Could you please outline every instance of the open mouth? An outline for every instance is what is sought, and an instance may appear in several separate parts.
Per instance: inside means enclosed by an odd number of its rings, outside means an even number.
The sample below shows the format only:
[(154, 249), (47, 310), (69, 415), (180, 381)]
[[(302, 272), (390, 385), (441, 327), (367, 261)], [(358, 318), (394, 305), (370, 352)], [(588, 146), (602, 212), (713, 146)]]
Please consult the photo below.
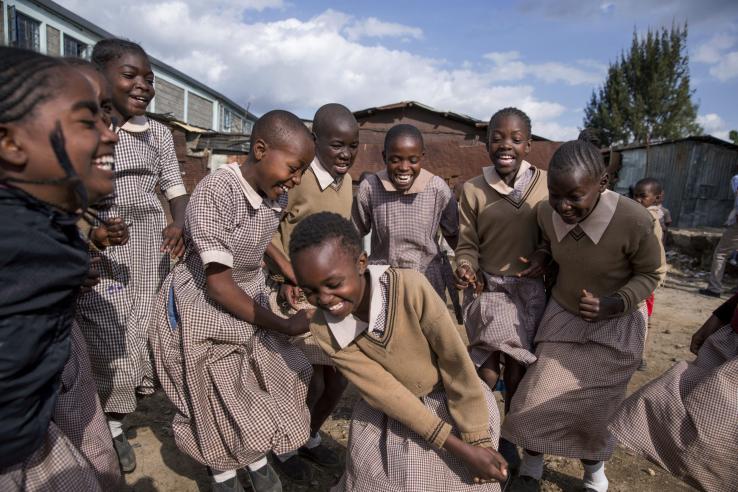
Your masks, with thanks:
[(106, 155), (98, 157), (93, 160), (93, 165), (102, 170), (112, 172), (115, 161), (113, 155)]
[(508, 154), (499, 154), (495, 156), (497, 162), (504, 165), (513, 165), (516, 159), (514, 155)]
[(395, 176), (394, 174), (395, 182), (399, 185), (408, 185), (411, 183), (413, 176), (408, 174), (396, 174)]
[(333, 313), (340, 311), (345, 306), (345, 302), (342, 301), (338, 303), (331, 306), (325, 308), (330, 312)]
[(132, 96), (132, 95), (128, 97), (134, 101), (135, 101), (135, 104), (141, 106), (148, 106), (149, 102), (152, 99), (146, 96)]
[(348, 170), (350, 166), (347, 164), (335, 164), (334, 166), (334, 170), (339, 174), (345, 174)]

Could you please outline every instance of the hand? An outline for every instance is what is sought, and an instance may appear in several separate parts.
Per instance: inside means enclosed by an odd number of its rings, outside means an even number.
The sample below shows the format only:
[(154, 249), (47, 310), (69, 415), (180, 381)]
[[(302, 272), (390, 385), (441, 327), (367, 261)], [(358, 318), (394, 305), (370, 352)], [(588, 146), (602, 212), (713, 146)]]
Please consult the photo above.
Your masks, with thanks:
[(169, 225), (164, 228), (162, 232), (163, 240), (161, 245), (160, 252), (165, 253), (169, 253), (170, 257), (174, 258), (178, 258), (182, 256), (184, 252), (184, 245), (182, 237), (182, 228), (170, 223)]
[(714, 315), (713, 314), (699, 329), (691, 338), (690, 348), (690, 352), (696, 355), (707, 338), (726, 324)]
[(287, 302), (287, 303), (292, 309), (299, 310), (299, 306), (302, 295), (302, 292), (300, 288), (293, 285), (287, 283), (283, 283), (280, 287), (279, 298)]
[(80, 294), (85, 294), (91, 291), (93, 287), (99, 283), (100, 279), (100, 275), (97, 267), (101, 260), (100, 257), (92, 257), (90, 260), (90, 265), (86, 276), (83, 282), (80, 290)]
[(508, 464), (499, 452), (490, 447), (479, 447), (465, 444), (465, 449), (461, 457), (467, 467), (473, 475), (476, 483), (493, 482), (501, 482), (507, 479), (508, 473)]
[(455, 275), (455, 287), (460, 290), (463, 290), (467, 288), (471, 285), (476, 286), (476, 276), (469, 265), (463, 264), (456, 268)]
[(542, 276), (545, 272), (546, 259), (548, 258), (548, 254), (544, 251), (538, 250), (528, 257), (519, 257), (519, 261), (530, 266), (516, 275), (522, 278), (536, 278)]
[(295, 336), (303, 334), (309, 331), (310, 322), (316, 311), (315, 309), (302, 309), (285, 321), (286, 329), (282, 331), (285, 334), (291, 336)]
[(622, 312), (624, 308), (622, 299), (617, 296), (610, 296), (596, 297), (589, 292), (583, 289), (579, 304), (580, 316), (587, 321), (597, 321), (611, 317)]

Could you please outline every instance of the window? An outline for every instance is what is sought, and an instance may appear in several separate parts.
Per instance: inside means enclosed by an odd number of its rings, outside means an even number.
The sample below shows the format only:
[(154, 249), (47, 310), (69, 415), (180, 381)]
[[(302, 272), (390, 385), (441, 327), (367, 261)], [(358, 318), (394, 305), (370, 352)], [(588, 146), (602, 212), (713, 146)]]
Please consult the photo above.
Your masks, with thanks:
[(64, 34), (64, 51), (63, 49), (64, 56), (70, 57), (87, 58), (88, 46), (87, 44), (80, 41), (71, 36)]
[(40, 51), (40, 22), (16, 11), (14, 7), (8, 7), (10, 34), (10, 42), (11, 46)]

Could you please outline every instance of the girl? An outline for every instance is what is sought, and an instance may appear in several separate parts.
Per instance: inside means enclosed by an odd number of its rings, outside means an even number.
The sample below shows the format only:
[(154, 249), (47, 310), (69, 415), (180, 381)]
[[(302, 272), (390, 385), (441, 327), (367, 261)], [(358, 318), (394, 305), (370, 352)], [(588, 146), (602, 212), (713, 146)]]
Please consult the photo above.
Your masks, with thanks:
[(442, 259), (436, 239), (440, 228), (449, 245), (455, 249), (458, 238), (458, 217), (456, 200), (447, 184), (439, 177), (422, 168), (424, 145), (422, 134), (412, 125), (401, 124), (393, 127), (386, 134), (382, 155), (387, 166), (385, 170), (369, 177), (360, 184), (352, 210), (352, 219), (361, 236), (371, 233), (371, 248), (370, 263), (387, 264), (393, 267), (413, 269), (424, 273), (437, 293), (445, 300), (445, 284), (442, 269)]
[[(540, 237), (536, 215), (540, 203), (547, 200), (546, 173), (523, 160), (530, 150), (531, 126), (529, 117), (517, 108), (506, 108), (495, 113), (489, 121), (487, 147), (493, 166), (483, 168), (483, 174), (464, 184), (460, 202), (460, 238), (456, 253), (458, 286), (465, 289), (464, 301), (465, 325), (470, 343), (470, 354), (482, 378), (492, 390), (496, 387), (500, 371), (500, 354), (504, 352), (505, 380), (505, 411), (509, 410), (510, 403), (526, 366), (534, 362), (533, 339), (545, 307), (545, 294), (540, 269), (528, 265), (526, 259), (536, 251)], [(512, 466), (517, 466), (518, 456), (513, 446), (503, 439), (500, 444), (500, 450)], [(481, 295), (474, 291), (477, 286), (482, 287)]]
[[(62, 491), (101, 490), (92, 468), (52, 418), (62, 370), (68, 358), (75, 299), (88, 270), (87, 251), (75, 225), (88, 203), (113, 190), (112, 174), (102, 172), (95, 163), (105, 127), (98, 115), (98, 104), (92, 88), (82, 75), (62, 61), (24, 50), (0, 47), (0, 212), (3, 218), (0, 227), (0, 490), (57, 490)], [(77, 401), (77, 411), (84, 415), (95, 412), (92, 401)]]
[(214, 490), (242, 491), (235, 470), (246, 466), (256, 492), (281, 490), (279, 480), (267, 463), (265, 454), (271, 451), (281, 454), (298, 449), (308, 439), (309, 415), (306, 404), (307, 387), (311, 374), (310, 365), (300, 350), (283, 335), (296, 335), (307, 332), (310, 312), (303, 310), (286, 320), (268, 309), (268, 292), (261, 266), (263, 255), (275, 232), (287, 200), (287, 191), (300, 182), (301, 173), (314, 158), (314, 145), (309, 131), (297, 117), (285, 111), (271, 111), (260, 118), (254, 126), (251, 137), (251, 150), (246, 165), (230, 164), (204, 178), (198, 185), (188, 208), (185, 226), (186, 255), (168, 276), (158, 297), (151, 339), (157, 374), (166, 393), (177, 409), (172, 425), (176, 441), (181, 450), (211, 469)]
[(664, 250), (654, 231), (655, 222), (647, 210), (634, 201), (607, 190), (608, 176), (600, 151), (589, 142), (574, 141), (563, 144), (553, 155), (548, 172), (549, 201), (540, 204), (537, 217), (542, 233), (542, 249), (531, 256), (531, 264), (540, 265), (549, 253), (561, 268), (535, 339), (537, 360), (529, 367), (518, 388), (503, 426), (502, 436), (526, 449), (519, 472), (527, 480), (539, 481), (543, 471), (543, 452), (582, 459), (585, 468), (584, 489), (600, 492), (607, 491), (608, 482), (604, 472), (604, 462), (611, 456), (615, 442), (607, 427), (620, 401), (624, 398), (627, 384), (641, 360), (647, 324), (644, 301), (654, 289), (665, 271)]
[(716, 311), (694, 335), (690, 350), (698, 356), (694, 362), (679, 362), (665, 373), (641, 388), (625, 401), (613, 419), (610, 429), (621, 443), (700, 490), (711, 492), (735, 490), (738, 483), (738, 455), (735, 451), (738, 440), (738, 329), (738, 293)]
[(298, 283), (311, 303), (320, 308), (309, 329), (319, 344), (349, 381), (356, 385), (364, 399), (356, 404), (351, 422), (346, 469), (337, 490), (425, 491), (500, 490), (497, 483), (480, 486), (474, 483), (504, 480), (507, 474), (505, 461), (494, 449), (499, 419), (494, 397), (477, 376), (464, 344), (447, 309), (423, 275), (411, 270), (394, 269), (385, 265), (367, 265), (367, 255), (361, 251), (361, 239), (350, 222), (336, 214), (324, 212), (307, 217), (294, 230), (290, 245), (290, 256)]
[[(171, 134), (166, 127), (146, 117), (144, 112), (154, 95), (153, 74), (148, 57), (139, 45), (119, 39), (109, 39), (98, 42), (93, 51), (92, 59), (110, 83), (113, 91), (112, 118), (118, 129), (119, 141), (115, 148), (116, 193), (102, 218), (119, 217), (130, 226), (130, 239), (127, 244), (107, 249), (100, 253), (100, 282), (91, 293), (80, 299), (77, 319), (87, 341), (94, 374), (103, 407), (109, 418), (109, 424), (123, 472), (132, 472), (136, 465), (135, 455), (122, 430), (122, 417), (136, 409), (137, 394), (150, 394), (153, 390), (147, 332), (154, 296), (169, 268), (169, 256), (176, 257), (182, 254), (181, 230), (187, 201)], [(158, 185), (168, 199), (174, 223), (168, 225), (155, 190)]]

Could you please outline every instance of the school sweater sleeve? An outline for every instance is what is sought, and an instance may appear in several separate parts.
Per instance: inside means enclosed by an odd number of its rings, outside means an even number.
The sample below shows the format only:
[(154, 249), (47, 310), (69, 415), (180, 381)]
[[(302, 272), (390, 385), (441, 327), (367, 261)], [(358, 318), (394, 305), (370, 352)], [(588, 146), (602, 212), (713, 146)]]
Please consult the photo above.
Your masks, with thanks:
[(241, 190), (231, 189), (228, 193), (229, 187), (217, 183), (226, 176), (224, 171), (217, 174), (210, 174), (196, 189), (192, 196), (187, 208), (185, 230), (203, 264), (217, 263), (233, 268), (233, 258), (231, 240), (234, 227), (234, 215), (235, 206), (232, 200)]
[(459, 240), (455, 253), (457, 265), (467, 264), (475, 273), (479, 268), (479, 238), (477, 226), (478, 212), (476, 206), (476, 200), (473, 192), (474, 188), (472, 184), (468, 182), (464, 184), (460, 200), (459, 211)]
[(443, 200), (447, 201), (443, 209), (440, 221), (440, 228), (444, 237), (457, 237), (459, 233), (459, 220), (458, 205), (454, 196), (451, 190), (444, 181), (441, 193)]
[(421, 328), (436, 357), (441, 379), (447, 396), (449, 411), (460, 432), (460, 436), (467, 444), (489, 447), (493, 445), (489, 429), (489, 414), (480, 379), (470, 358), (466, 347), (444, 303), (440, 299), (427, 280), (421, 275), (412, 283), (418, 287), (407, 293), (412, 296), (411, 302), (419, 315)]
[(149, 120), (152, 131), (155, 133), (159, 149), (159, 184), (167, 199), (171, 200), (180, 196), (187, 194), (182, 178), (178, 159), (176, 155), (172, 134), (170, 130), (160, 123)]
[(357, 387), (362, 396), (369, 405), (406, 426), (437, 448), (442, 447), (451, 431), (450, 425), (428, 411), (421, 401), (380, 364), (363, 353), (354, 342), (342, 350), (332, 338), (327, 327), (314, 325), (310, 329), (321, 348), (330, 356), (335, 365), (348, 380)]
[[(663, 245), (654, 228), (659, 227), (658, 222), (649, 215), (652, 222), (642, 229), (636, 250), (628, 253), (633, 274), (626, 284), (614, 294), (624, 299), (624, 313), (632, 311), (640, 302), (649, 297), (664, 277), (667, 269)], [(632, 225), (638, 228), (638, 223)]]
[(371, 177), (364, 180), (360, 185), (352, 205), (352, 209), (351, 218), (353, 223), (362, 238), (371, 231), (372, 220), (371, 199), (370, 194), (371, 186), (368, 180), (373, 178)]

